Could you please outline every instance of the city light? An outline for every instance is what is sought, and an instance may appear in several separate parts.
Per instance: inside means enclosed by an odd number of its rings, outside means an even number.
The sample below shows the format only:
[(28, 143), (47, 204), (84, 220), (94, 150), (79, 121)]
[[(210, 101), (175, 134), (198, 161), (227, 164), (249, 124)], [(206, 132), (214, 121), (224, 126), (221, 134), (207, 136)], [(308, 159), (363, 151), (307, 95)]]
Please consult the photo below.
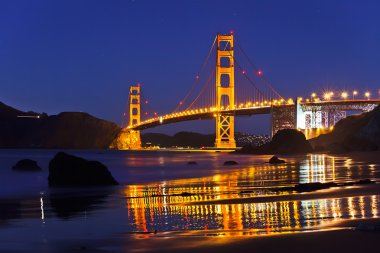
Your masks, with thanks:
[(346, 92), (342, 92), (341, 96), (345, 101), (347, 99), (348, 95), (348, 93)]

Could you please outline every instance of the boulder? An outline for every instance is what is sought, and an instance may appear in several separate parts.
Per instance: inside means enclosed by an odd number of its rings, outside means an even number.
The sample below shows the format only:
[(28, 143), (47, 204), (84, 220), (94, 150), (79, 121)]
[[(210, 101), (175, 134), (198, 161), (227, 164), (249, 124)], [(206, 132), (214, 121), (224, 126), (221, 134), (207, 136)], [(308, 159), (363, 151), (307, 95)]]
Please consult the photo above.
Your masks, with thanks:
[(239, 164), (235, 161), (231, 161), (233, 160), (229, 161), (225, 161), (224, 164), (225, 165), (229, 166), (232, 165), (237, 165)]
[(272, 164), (281, 164), (286, 163), (286, 161), (282, 159), (280, 159), (276, 156), (272, 156), (274, 157), (270, 158), (269, 163)]
[(295, 191), (302, 192), (307, 192), (319, 190), (323, 189), (327, 189), (329, 188), (339, 186), (335, 183), (333, 182), (323, 183), (319, 182), (316, 182), (312, 183), (303, 183), (297, 184), (294, 188)]
[(97, 161), (90, 161), (82, 158), (67, 154), (63, 152), (58, 152), (55, 156), (49, 163), (49, 176), (48, 178), (49, 186), (97, 186), (118, 185), (118, 183), (113, 177), (105, 165)]
[(12, 167), (13, 170), (20, 171), (40, 171), (42, 170), (38, 165), (36, 161), (29, 159), (23, 159), (19, 161)]
[(303, 133), (295, 129), (282, 129), (275, 134), (270, 142), (265, 144), (258, 147), (245, 146), (241, 150), (237, 151), (238, 153), (259, 154), (282, 154), (289, 155), (300, 154), (304, 154), (309, 153), (313, 151), (312, 147), (308, 141), (305, 137)]

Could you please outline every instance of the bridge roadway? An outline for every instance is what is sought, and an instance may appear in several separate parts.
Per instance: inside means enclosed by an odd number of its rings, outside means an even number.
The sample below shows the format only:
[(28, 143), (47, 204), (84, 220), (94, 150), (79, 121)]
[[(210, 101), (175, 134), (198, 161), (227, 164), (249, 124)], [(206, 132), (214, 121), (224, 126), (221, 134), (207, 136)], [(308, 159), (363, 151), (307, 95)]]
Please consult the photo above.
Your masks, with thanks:
[[(211, 119), (215, 117), (217, 113), (230, 114), (236, 116), (247, 116), (263, 114), (270, 114), (273, 106), (274, 107), (280, 108), (296, 106), (293, 102), (292, 104), (270, 105), (244, 107), (217, 111), (216, 108), (191, 110), (169, 114), (153, 118), (143, 121), (139, 124), (127, 127), (127, 129), (134, 130), (142, 130), (168, 124), (186, 121), (204, 119)], [(380, 99), (368, 99), (363, 100), (334, 100), (328, 101), (306, 102), (300, 102), (300, 105), (303, 111), (320, 110), (331, 110), (333, 109), (345, 111), (365, 111), (372, 110), (376, 105), (380, 104)]]

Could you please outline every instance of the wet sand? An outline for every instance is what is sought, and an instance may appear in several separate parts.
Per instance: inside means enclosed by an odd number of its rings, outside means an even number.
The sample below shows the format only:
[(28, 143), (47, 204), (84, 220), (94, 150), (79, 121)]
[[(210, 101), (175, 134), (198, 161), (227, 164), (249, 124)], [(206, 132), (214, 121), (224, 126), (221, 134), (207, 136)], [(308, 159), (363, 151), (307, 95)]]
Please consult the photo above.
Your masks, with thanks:
[(314, 252), (375, 252), (375, 249), (379, 247), (380, 231), (366, 230), (358, 230), (354, 228), (360, 225), (375, 225), (380, 226), (380, 218), (374, 218), (372, 219), (361, 219), (342, 221), (337, 221), (331, 226), (326, 227), (322, 230), (311, 232), (299, 232), (254, 236), (211, 236), (193, 235), (173, 236), (163, 233), (135, 236), (128, 234), (115, 238), (104, 238), (104, 240), (90, 241), (92, 240), (80, 241), (64, 241), (58, 242), (46, 248), (42, 246), (39, 250), (30, 252), (103, 252), (137, 252), (170, 253), (174, 252), (189, 253), (199, 252), (214, 253), (257, 252), (291, 252), (295, 253)]

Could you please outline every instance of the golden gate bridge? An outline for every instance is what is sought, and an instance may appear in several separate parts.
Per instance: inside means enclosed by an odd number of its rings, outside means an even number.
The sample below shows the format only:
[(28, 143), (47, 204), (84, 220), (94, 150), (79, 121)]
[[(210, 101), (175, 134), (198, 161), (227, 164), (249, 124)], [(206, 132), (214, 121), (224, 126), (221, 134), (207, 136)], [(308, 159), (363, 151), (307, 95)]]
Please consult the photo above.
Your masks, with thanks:
[(235, 124), (234, 117), (261, 114), (271, 114), (272, 135), (281, 129), (289, 128), (298, 129), (304, 132), (307, 138), (331, 131), (334, 125), (341, 119), (346, 117), (348, 111), (359, 112), (366, 112), (372, 110), (380, 103), (380, 99), (373, 99), (369, 92), (364, 93), (365, 97), (360, 99), (357, 91), (353, 91), (351, 99), (347, 92), (342, 92), (339, 97), (331, 91), (325, 92), (320, 99), (316, 93), (311, 94), (310, 98), (304, 99), (300, 97), (293, 99), (283, 97), (264, 76), (263, 71), (254, 65), (232, 33), (227, 35), (217, 34), (211, 47), (187, 94), (178, 103), (172, 112), (160, 115), (152, 109), (143, 94), (139, 84), (130, 87), (129, 100), (129, 114), (129, 121), (113, 144), (113, 148), (124, 149), (141, 149), (140, 131), (162, 125), (185, 121), (201, 119), (216, 119), (216, 132), (215, 149), (236, 149), (234, 134)]

